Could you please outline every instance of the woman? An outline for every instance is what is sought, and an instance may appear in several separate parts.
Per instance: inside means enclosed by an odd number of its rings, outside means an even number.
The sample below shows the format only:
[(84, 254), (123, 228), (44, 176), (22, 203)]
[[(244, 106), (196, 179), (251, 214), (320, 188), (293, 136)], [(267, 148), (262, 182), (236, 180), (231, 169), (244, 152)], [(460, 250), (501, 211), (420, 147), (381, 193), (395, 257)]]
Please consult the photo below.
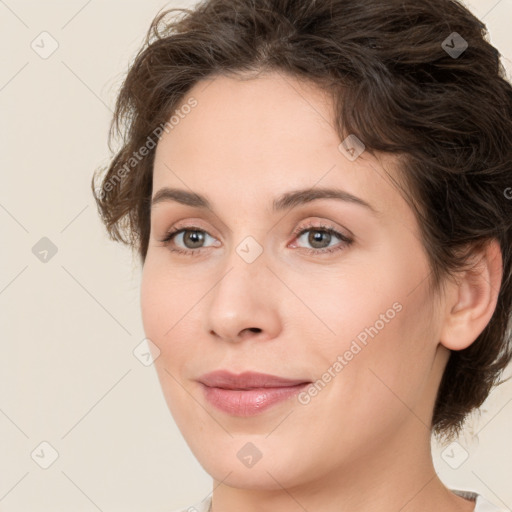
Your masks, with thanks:
[(136, 247), (142, 263), (141, 315), (167, 405), (193, 453), (214, 481), (212, 496), (188, 510), (219, 512), (246, 511), (490, 511), (500, 510), (476, 493), (448, 489), (437, 476), (431, 458), (431, 435), (454, 440), (469, 413), (482, 404), (511, 358), (510, 322), (512, 305), (511, 229), (512, 89), (504, 77), (497, 50), (485, 39), (485, 26), (461, 5), (453, 0), (316, 0), (209, 0), (171, 20), (167, 10), (156, 17), (119, 93), (113, 125), (124, 141), (99, 185), (92, 184), (101, 216), (112, 238)]

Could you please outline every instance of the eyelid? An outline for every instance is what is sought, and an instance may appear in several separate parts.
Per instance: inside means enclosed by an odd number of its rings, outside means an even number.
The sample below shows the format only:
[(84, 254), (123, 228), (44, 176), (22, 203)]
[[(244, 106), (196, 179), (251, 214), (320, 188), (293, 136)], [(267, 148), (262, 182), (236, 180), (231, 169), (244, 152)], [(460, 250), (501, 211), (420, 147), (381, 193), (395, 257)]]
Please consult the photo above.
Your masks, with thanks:
[(322, 220), (313, 220), (309, 219), (306, 223), (295, 228), (292, 234), (297, 236), (305, 231), (314, 229), (335, 232), (342, 237), (349, 239), (353, 239), (355, 238), (351, 231), (345, 228), (340, 227), (334, 223), (330, 221)]
[(194, 230), (194, 229), (202, 231), (215, 238), (218, 238), (211, 233), (212, 230), (209, 227), (207, 228), (200, 219), (194, 218), (188, 218), (184, 219), (181, 219), (173, 223), (171, 227), (165, 230), (165, 236), (170, 232), (174, 232), (178, 231), (182, 229)]

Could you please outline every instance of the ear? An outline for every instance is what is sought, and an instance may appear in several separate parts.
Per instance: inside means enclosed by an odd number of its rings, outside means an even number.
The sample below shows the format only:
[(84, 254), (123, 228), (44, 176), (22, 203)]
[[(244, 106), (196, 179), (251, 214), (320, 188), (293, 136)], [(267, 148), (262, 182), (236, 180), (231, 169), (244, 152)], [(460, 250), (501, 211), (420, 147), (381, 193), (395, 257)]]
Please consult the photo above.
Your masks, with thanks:
[(463, 350), (472, 344), (488, 324), (495, 310), (503, 273), (502, 256), (499, 244), (496, 239), (491, 239), (484, 248), (474, 254), (472, 259), (473, 265), (470, 270), (464, 271), (456, 283), (450, 283), (447, 287), (446, 299), (444, 312), (445, 316), (440, 336), (440, 344), (451, 350)]

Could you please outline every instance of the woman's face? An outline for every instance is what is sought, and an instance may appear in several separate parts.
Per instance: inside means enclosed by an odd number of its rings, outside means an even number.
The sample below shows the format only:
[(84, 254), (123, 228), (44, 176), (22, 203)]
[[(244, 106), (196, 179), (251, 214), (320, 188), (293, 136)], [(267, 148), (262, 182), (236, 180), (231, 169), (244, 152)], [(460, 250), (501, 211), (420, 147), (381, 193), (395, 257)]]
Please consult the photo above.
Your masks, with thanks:
[[(245, 81), (224, 77), (199, 83), (188, 93), (198, 104), (181, 110), (168, 133), (164, 133), (156, 149), (152, 197), (161, 196), (152, 206), (150, 242), (143, 270), (141, 296), (144, 331), (160, 352), (155, 364), (164, 395), (176, 422), (198, 460), (215, 479), (239, 488), (279, 489), (335, 475), (350, 467), (352, 476), (365, 469), (370, 459), (389, 469), (403, 454), (425, 449), (430, 437), (430, 417), (448, 351), (438, 344), (441, 323), (428, 288), (429, 269), (415, 217), (382, 168), (397, 176), (393, 158), (373, 158), (366, 152), (344, 153), (331, 123), (332, 109), (327, 96), (314, 87), (274, 73)], [(209, 207), (201, 206), (187, 195), (198, 194), (208, 202)], [(166, 244), (162, 241), (171, 230), (179, 231)], [(161, 194), (164, 188), (181, 190), (180, 194)], [(327, 197), (326, 189), (336, 190), (340, 195)], [(251, 379), (245, 372), (268, 374)], [(230, 373), (209, 376), (218, 370)]]

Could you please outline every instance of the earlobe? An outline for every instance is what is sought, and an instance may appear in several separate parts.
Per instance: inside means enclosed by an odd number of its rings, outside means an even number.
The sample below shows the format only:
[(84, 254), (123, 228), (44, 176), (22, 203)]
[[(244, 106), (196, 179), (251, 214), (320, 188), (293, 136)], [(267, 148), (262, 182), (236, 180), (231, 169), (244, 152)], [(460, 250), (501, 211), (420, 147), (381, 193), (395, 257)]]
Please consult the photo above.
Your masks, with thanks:
[(445, 316), (440, 338), (440, 343), (450, 350), (462, 350), (471, 345), (481, 333), (490, 321), (496, 307), (503, 271), (501, 250), (497, 240), (493, 239), (487, 243), (483, 249), (474, 255), (474, 265), (460, 276), (457, 282), (449, 285), (449, 291), (446, 295)]

